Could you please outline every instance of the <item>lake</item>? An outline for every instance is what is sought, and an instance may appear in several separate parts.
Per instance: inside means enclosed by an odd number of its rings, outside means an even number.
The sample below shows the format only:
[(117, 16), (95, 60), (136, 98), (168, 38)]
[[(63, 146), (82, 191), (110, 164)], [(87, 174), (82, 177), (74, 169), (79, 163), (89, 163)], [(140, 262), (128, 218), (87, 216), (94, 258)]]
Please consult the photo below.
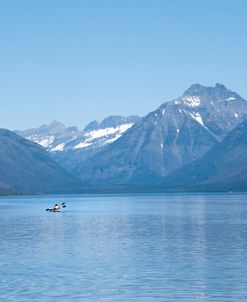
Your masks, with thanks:
[[(121, 302), (138, 301), (143, 302), (180, 301), (184, 302), (203, 301), (247, 301), (247, 195), (222, 194), (188, 195), (190, 194), (138, 195), (93, 195), (22, 197), (0, 198), (0, 301), (40, 301), (74, 301), (98, 302), (108, 301)], [(67, 206), (62, 213), (52, 213), (44, 210), (57, 202), (66, 202)]]

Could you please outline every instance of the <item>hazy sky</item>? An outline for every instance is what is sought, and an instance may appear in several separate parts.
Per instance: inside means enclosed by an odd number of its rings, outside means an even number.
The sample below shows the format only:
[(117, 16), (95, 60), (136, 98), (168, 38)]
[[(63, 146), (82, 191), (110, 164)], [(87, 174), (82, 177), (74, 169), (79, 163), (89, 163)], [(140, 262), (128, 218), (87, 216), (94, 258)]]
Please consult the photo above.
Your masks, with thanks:
[(82, 127), (88, 122), (95, 119), (100, 120), (111, 114), (126, 115), (134, 114), (143, 115), (154, 110), (163, 102), (179, 96), (193, 83), (199, 83), (210, 86), (218, 82), (223, 83), (229, 88), (236, 91), (247, 99), (247, 1), (243, 0), (185, 0), (123, 0), (101, 1), (87, 0), (43, 0), (39, 1), (29, 0), (0, 0), (0, 83), (1, 127), (12, 129), (23, 129), (50, 122), (55, 119), (70, 125)]

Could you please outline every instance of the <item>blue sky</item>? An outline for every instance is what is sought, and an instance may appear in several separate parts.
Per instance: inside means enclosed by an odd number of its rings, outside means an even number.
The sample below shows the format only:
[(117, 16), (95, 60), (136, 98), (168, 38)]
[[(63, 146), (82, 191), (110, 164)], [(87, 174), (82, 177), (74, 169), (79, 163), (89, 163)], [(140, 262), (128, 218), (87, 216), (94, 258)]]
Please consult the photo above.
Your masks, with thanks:
[(229, 88), (236, 91), (247, 99), (247, 24), (246, 20), (247, 10), (247, 0), (234, 0), (202, 1), (185, 0), (162, 1), (156, 0), (108, 1), (84, 0), (44, 0), (40, 1), (26, 0), (0, 0), (0, 83), (1, 127), (12, 129), (22, 129), (38, 126), (56, 119), (68, 125), (76, 125), (81, 128), (88, 122), (95, 119), (100, 120), (111, 114), (128, 115), (134, 114), (143, 115), (157, 108), (161, 103), (179, 96), (193, 83), (199, 83), (210, 86), (218, 82), (223, 83)]

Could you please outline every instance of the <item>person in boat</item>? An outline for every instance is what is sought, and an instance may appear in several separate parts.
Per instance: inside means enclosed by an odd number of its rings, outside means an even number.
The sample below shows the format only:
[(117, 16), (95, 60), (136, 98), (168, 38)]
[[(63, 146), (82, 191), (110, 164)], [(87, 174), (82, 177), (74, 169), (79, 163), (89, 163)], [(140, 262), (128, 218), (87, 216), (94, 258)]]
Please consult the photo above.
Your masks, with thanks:
[(53, 211), (58, 211), (60, 209), (60, 205), (56, 204), (55, 204), (53, 208)]
[(57, 212), (59, 212), (62, 208), (66, 208), (66, 205), (64, 201), (62, 204), (56, 204), (52, 207), (51, 208), (47, 208), (46, 211)]

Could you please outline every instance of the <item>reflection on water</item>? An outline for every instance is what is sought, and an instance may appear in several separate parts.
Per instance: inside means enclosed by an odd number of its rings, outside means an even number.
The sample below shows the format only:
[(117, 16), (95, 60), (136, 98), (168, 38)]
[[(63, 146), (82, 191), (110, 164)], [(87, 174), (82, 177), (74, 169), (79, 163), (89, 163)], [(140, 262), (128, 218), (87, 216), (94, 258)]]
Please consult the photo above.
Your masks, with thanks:
[(225, 301), (247, 301), (247, 252), (247, 209), (246, 196), (242, 195), (152, 195), (110, 196), (80, 196), (57, 198), (57, 202), (67, 201), (68, 206), (63, 213), (51, 213), (44, 210), (52, 204), (49, 198), (26, 198), (0, 199), (0, 265), (1, 277), (0, 295), (1, 301), (110, 301)]

